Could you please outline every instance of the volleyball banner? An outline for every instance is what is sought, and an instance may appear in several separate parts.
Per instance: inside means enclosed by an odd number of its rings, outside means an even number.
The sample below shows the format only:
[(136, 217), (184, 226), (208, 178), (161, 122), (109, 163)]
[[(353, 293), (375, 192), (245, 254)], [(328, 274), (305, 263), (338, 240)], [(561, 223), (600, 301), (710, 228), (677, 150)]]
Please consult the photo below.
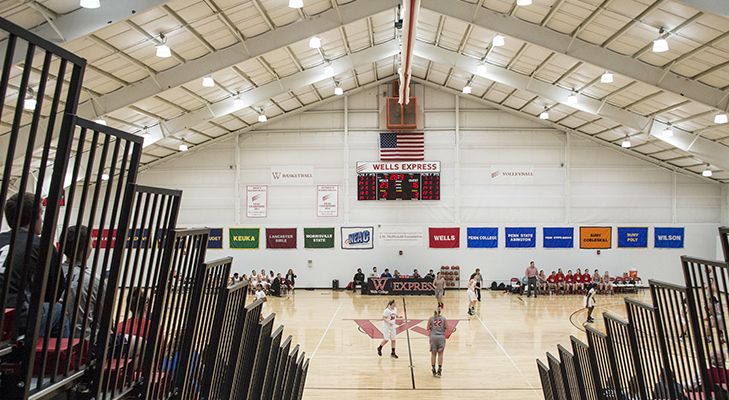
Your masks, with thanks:
[(613, 246), (611, 242), (612, 236), (612, 227), (580, 227), (580, 248), (585, 249), (609, 249)]
[(618, 227), (618, 248), (648, 248), (648, 227)]
[(341, 227), (341, 249), (373, 249), (374, 245), (374, 227)]
[(482, 227), (484, 228), (469, 227), (467, 230), (467, 248), (498, 248), (498, 228)]
[(311, 249), (323, 249), (334, 248), (334, 236), (335, 232), (334, 228), (304, 228), (304, 248)]
[(210, 228), (210, 232), (208, 237), (208, 241), (207, 248), (210, 249), (223, 249), (223, 228)]
[(525, 228), (519, 227), (505, 227), (505, 248), (536, 248), (536, 227), (529, 227)]
[(574, 248), (574, 227), (552, 227), (554, 228), (543, 227), (543, 248)]
[(297, 228), (266, 228), (266, 248), (273, 249), (296, 249), (297, 245)]
[(663, 228), (656, 227), (654, 230), (654, 248), (684, 248), (684, 227), (661, 227)]
[(429, 248), (459, 248), (460, 242), (460, 228), (429, 228)]
[(259, 240), (260, 236), (260, 228), (229, 228), (229, 249), (260, 249), (260, 244)]

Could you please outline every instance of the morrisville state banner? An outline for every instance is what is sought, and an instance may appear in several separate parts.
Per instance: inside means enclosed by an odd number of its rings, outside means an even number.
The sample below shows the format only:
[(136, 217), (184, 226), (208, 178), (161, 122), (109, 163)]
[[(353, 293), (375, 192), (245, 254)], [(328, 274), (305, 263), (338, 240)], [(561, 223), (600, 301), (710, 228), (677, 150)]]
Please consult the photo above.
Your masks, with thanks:
[(585, 249), (609, 249), (613, 246), (611, 242), (612, 236), (612, 227), (580, 227), (580, 248)]
[(266, 228), (266, 248), (273, 249), (296, 249), (297, 239), (297, 228)]
[(334, 248), (334, 239), (335, 229), (333, 228), (304, 228), (304, 248), (309, 249), (323, 249)]
[(260, 245), (259, 242), (260, 228), (229, 228), (229, 249), (259, 249)]
[(618, 248), (648, 248), (648, 227), (618, 227)]

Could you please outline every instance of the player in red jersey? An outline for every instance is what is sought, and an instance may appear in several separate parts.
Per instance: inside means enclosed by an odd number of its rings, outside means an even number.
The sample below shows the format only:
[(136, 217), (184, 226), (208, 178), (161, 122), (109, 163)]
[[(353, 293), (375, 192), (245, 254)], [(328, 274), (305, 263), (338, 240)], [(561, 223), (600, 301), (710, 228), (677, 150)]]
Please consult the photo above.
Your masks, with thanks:
[(582, 280), (585, 290), (584, 288), (583, 292), (587, 291), (592, 278), (590, 274), (588, 269), (585, 269), (585, 270), (582, 276)]
[(557, 280), (555, 271), (552, 271), (551, 275), (547, 278), (547, 281), (549, 285), (549, 288), (550, 292), (554, 292), (556, 290), (557, 286)]
[(582, 274), (580, 269), (578, 268), (573, 276), (573, 285), (575, 292), (580, 293), (582, 292), (584, 286), (583, 285), (583, 279)]
[(556, 279), (558, 290), (563, 291), (563, 295), (564, 294), (565, 286), (565, 277), (563, 273), (561, 268), (559, 268), (557, 273), (556, 275)]
[(570, 293), (568, 294), (573, 294), (574, 286), (574, 277), (571, 270), (568, 270), (567, 274), (565, 276), (565, 283), (566, 291)]

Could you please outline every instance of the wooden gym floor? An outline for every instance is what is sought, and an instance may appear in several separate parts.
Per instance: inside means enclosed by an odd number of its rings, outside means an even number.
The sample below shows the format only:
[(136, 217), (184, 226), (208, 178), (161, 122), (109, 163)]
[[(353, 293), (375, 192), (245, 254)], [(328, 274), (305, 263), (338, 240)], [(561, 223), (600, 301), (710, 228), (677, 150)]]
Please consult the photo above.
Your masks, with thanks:
[[(403, 296), (368, 296), (345, 291), (320, 290), (310, 291), (298, 289), (288, 298), (268, 297), (267, 312), (276, 312), (276, 326), (283, 324), (285, 335), (293, 335), (293, 343), (299, 343), (311, 361), (303, 399), (364, 399), (381, 398), (414, 399), (543, 399), (536, 361), (537, 357), (546, 362), (545, 352), (556, 353), (558, 343), (568, 347), (570, 334), (586, 342), (584, 331), (586, 316), (581, 295), (528, 297), (487, 290), (482, 291), (482, 301), (476, 305), (477, 316), (468, 318), (466, 290), (447, 290), (443, 314), (454, 329), (446, 343), (442, 379), (432, 377), (426, 324), (436, 305), (435, 298), (431, 296), (404, 296), (408, 322), (400, 321), (396, 348), (399, 359), (390, 359), (388, 342), (380, 358), (375, 351), (381, 340), (381, 315), (389, 299), (396, 299), (398, 314), (403, 316)], [(601, 314), (608, 311), (626, 320), (624, 295), (597, 295), (594, 315), (597, 329), (604, 331)], [(648, 291), (627, 295), (639, 301), (650, 302)], [(412, 353), (412, 376), (410, 366), (409, 347)]]

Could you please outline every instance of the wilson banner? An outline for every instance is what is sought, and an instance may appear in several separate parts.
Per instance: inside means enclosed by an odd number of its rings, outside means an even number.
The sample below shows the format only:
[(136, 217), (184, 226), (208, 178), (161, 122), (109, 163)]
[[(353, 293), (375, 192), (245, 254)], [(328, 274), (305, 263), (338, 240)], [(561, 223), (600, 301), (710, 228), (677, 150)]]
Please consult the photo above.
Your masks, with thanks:
[(684, 248), (684, 227), (655, 227), (654, 234), (654, 248)]

